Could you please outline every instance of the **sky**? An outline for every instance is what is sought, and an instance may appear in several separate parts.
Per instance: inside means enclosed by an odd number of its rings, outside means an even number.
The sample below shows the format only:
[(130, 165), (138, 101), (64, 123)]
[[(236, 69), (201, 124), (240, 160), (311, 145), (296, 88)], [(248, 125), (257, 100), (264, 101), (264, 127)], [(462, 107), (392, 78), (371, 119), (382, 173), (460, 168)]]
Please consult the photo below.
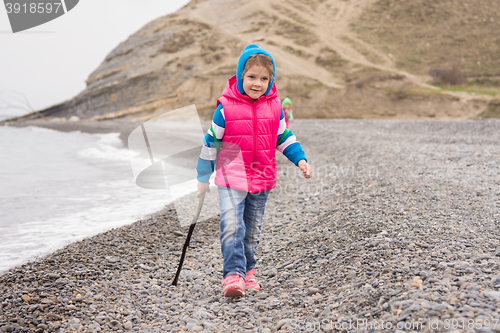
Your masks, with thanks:
[(176, 11), (187, 4), (190, 0), (81, 0), (72, 10), (54, 20), (22, 32), (13, 34), (5, 6), (0, 5), (0, 116), (24, 114), (26, 111), (10, 107), (6, 105), (26, 105), (25, 98), (34, 110), (39, 110), (72, 98), (85, 88), (85, 81), (113, 49), (150, 21)]

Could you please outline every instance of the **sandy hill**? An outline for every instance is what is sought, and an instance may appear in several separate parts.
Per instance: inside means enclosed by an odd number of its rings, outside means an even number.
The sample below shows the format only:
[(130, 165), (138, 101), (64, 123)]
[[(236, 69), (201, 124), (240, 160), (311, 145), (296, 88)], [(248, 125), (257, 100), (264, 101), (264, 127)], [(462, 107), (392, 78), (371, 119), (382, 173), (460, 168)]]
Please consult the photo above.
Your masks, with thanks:
[[(194, 0), (177, 12), (152, 21), (115, 48), (87, 80), (87, 88), (71, 100), (42, 111), (45, 116), (68, 117), (75, 115), (82, 118), (99, 120), (126, 116), (144, 120), (162, 112), (195, 103), (203, 117), (209, 118), (228, 78), (235, 73), (238, 56), (247, 44), (255, 43), (273, 53), (277, 66), (277, 84), (280, 97), (291, 96), (296, 117), (413, 118), (431, 117), (440, 118), (470, 118), (488, 114), (498, 114), (500, 91), (500, 35), (494, 32), (500, 30), (500, 3), (495, 0), (441, 0), (437, 1), (419, 0), (406, 1), (390, 0)], [(428, 74), (431, 68), (448, 68), (457, 63), (469, 77), (466, 83), (453, 87), (431, 85), (431, 78)]]

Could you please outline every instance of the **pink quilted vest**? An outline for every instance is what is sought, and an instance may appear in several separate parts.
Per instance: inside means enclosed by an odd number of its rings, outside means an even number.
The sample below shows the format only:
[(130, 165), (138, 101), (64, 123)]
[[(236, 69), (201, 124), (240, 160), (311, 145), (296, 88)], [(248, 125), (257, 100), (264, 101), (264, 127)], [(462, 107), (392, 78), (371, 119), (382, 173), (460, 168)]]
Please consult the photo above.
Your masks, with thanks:
[(268, 95), (264, 95), (255, 101), (248, 96), (240, 93), (236, 86), (236, 75), (229, 79), (222, 96), (218, 100), (223, 106), (225, 121), (225, 130), (217, 160), (215, 184), (219, 186), (223, 186), (254, 193), (271, 189), (276, 186), (276, 165), (275, 154), (281, 111), (281, 104), (277, 94), (276, 86), (274, 84)]

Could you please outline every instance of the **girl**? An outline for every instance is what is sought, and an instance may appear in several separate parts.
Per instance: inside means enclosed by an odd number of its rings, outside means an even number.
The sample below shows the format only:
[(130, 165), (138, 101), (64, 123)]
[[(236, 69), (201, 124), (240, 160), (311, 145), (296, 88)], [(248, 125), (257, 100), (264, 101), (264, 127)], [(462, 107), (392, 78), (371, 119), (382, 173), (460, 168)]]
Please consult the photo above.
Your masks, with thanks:
[(282, 102), (282, 106), (284, 111), (287, 128), (289, 128), (289, 121), (292, 120), (293, 120), (293, 113), (291, 107), (292, 107), (292, 103), (290, 99), (291, 98), (285, 97), (283, 101)]
[(225, 297), (245, 296), (245, 289), (259, 290), (260, 286), (255, 280), (255, 255), (259, 240), (266, 201), (270, 191), (276, 184), (276, 169), (275, 150), (277, 149), (302, 170), (305, 177), (309, 178), (312, 170), (307, 161), (303, 150), (293, 134), (286, 127), (284, 115), (274, 82), (275, 66), (272, 56), (266, 51), (253, 44), (246, 47), (239, 58), (236, 75), (230, 78), (221, 96), (218, 100), (211, 127), (203, 140), (203, 146), (198, 162), (198, 197), (204, 192), (209, 190), (209, 179), (216, 166), (217, 171), (215, 179), (219, 194), (221, 251), (223, 255), (223, 291)]

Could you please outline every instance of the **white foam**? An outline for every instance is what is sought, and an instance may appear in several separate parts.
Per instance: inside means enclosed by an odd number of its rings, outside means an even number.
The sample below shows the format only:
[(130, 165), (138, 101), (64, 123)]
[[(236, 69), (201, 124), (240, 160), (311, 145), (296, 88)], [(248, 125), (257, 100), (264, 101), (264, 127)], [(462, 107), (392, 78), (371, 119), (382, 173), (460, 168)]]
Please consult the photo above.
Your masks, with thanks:
[(96, 144), (90, 147), (84, 149), (78, 152), (78, 156), (79, 156), (85, 159), (96, 159), (106, 161), (124, 161), (129, 162), (129, 154), (127, 149), (124, 149), (123, 144), (119, 137), (120, 133), (111, 133), (107, 134), (95, 134), (99, 139)]
[[(0, 243), (0, 272), (21, 264), (35, 257), (49, 253), (71, 242), (85, 238), (113, 228), (129, 224), (145, 216), (161, 209), (172, 201), (167, 190), (150, 190), (139, 188), (134, 182), (127, 149), (122, 144), (117, 133), (103, 134), (90, 134), (78, 132), (65, 133), (43, 128), (31, 127), (24, 128), (0, 127), (0, 200), (2, 207), (0, 215), (0, 231), (3, 237)], [(190, 182), (181, 194), (191, 192), (196, 189), (195, 182)]]

